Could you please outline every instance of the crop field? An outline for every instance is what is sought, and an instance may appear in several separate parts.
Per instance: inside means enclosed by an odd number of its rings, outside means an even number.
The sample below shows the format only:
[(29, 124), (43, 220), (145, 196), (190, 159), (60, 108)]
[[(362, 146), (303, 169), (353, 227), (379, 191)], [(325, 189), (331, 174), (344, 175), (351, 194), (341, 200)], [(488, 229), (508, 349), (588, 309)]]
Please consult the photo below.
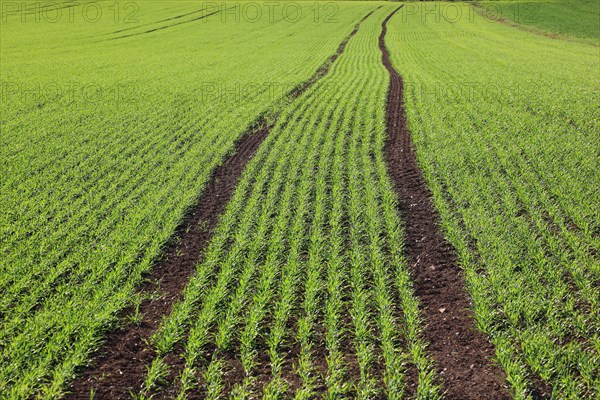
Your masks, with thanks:
[[(551, 385), (557, 398), (591, 398), (600, 385), (598, 342), (600, 330), (599, 298), (600, 267), (598, 252), (600, 244), (598, 217), (600, 197), (597, 184), (599, 176), (598, 142), (600, 129), (598, 114), (598, 49), (581, 44), (568, 44), (497, 25), (492, 30), (483, 19), (462, 26), (464, 37), (459, 44), (438, 40), (423, 42), (403, 40), (404, 33), (430, 35), (450, 29), (442, 23), (426, 24), (407, 17), (407, 23), (392, 25), (389, 45), (392, 56), (405, 80), (408, 119), (418, 156), (442, 219), (446, 236), (456, 249), (465, 272), (478, 326), (488, 334), (495, 346), (497, 359), (517, 393), (527, 394), (528, 376), (535, 373)], [(488, 48), (483, 43), (499, 37), (507, 41)], [(479, 52), (460, 52), (464, 48), (478, 48)], [(570, 62), (575, 53), (579, 63)], [(511, 74), (502, 73), (508, 67)]]
[(600, 391), (600, 4), (585, 0), (446, 2), (323, 1), (279, 2), (168, 0), (110, 1), (0, 1), (0, 399), (259, 399), (596, 399)]

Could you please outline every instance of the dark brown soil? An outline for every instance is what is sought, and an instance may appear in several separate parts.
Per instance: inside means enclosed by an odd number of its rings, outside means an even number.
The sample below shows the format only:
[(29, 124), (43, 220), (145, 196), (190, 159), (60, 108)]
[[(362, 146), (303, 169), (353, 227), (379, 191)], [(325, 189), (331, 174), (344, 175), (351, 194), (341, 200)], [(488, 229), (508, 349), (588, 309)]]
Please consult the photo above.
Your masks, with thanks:
[[(221, 214), (232, 195), (242, 171), (268, 133), (270, 127), (262, 116), (249, 130), (236, 147), (235, 154), (227, 158), (221, 166), (216, 169), (198, 204), (191, 210), (175, 234), (176, 239), (167, 247), (162, 261), (157, 264), (140, 288), (142, 294), (155, 294), (142, 302), (139, 308), (142, 319), (139, 325), (132, 324), (108, 334), (105, 343), (98, 351), (89, 368), (83, 372), (72, 384), (72, 393), (66, 396), (67, 399), (89, 399), (91, 389), (95, 390), (95, 399), (130, 399), (130, 391), (138, 393), (154, 354), (146, 342), (159, 326), (164, 315), (168, 315), (173, 304), (181, 298), (182, 292), (194, 271), (203, 251), (209, 240)], [(124, 310), (122, 317), (130, 314), (132, 310)]]
[(385, 148), (386, 158), (398, 197), (399, 210), (405, 225), (405, 240), (407, 261), (412, 270), (416, 294), (419, 299), (425, 324), (424, 339), (429, 343), (428, 351), (434, 360), (439, 374), (446, 399), (505, 399), (510, 398), (506, 388), (504, 372), (492, 362), (494, 349), (485, 336), (476, 330), (470, 300), (464, 285), (464, 276), (452, 248), (444, 239), (439, 227), (439, 220), (418, 164), (407, 124), (403, 101), (403, 80), (392, 65), (385, 43), (387, 23), (400, 6), (384, 20), (379, 41), (383, 62), (390, 75), (391, 83), (388, 95), (387, 114), (388, 139)]

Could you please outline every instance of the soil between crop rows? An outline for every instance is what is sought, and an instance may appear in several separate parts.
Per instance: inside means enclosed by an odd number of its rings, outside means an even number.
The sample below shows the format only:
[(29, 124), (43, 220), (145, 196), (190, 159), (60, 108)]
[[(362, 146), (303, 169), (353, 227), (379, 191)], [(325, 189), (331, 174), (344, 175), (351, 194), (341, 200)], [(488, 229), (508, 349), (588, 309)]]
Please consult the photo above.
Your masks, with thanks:
[(494, 348), (483, 334), (476, 330), (468, 296), (464, 283), (464, 275), (457, 263), (456, 257), (451, 247), (445, 240), (439, 228), (439, 217), (436, 212), (417, 161), (405, 114), (403, 99), (403, 80), (392, 65), (385, 41), (388, 20), (403, 6), (400, 6), (383, 21), (379, 44), (383, 62), (391, 77), (386, 115), (387, 119), (388, 135), (385, 151), (389, 172), (398, 195), (398, 205), (405, 228), (406, 256), (413, 276), (415, 292), (420, 302), (425, 325), (424, 338), (428, 344), (428, 352), (434, 360), (446, 399), (506, 399), (510, 397), (506, 389), (504, 372), (492, 363)]

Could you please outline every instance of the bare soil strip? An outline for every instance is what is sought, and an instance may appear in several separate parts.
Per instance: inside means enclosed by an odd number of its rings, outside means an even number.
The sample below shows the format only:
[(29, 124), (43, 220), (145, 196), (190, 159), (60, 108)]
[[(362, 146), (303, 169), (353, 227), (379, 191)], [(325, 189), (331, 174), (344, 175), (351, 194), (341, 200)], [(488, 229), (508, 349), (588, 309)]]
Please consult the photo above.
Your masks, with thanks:
[[(163, 316), (169, 313), (173, 304), (181, 298), (182, 292), (194, 271), (203, 250), (209, 241), (220, 216), (233, 193), (239, 178), (245, 166), (269, 132), (270, 127), (262, 116), (236, 146), (235, 154), (227, 158), (221, 166), (215, 171), (198, 204), (192, 209), (174, 235), (179, 240), (173, 240), (166, 250), (163, 258), (154, 268), (140, 288), (141, 293), (154, 295), (140, 303), (139, 312), (143, 318), (140, 324), (132, 324), (108, 334), (105, 343), (99, 351), (90, 369), (85, 370), (72, 386), (72, 393), (66, 398), (89, 399), (90, 391), (94, 388), (95, 398), (106, 399), (130, 399), (129, 390), (138, 391), (147, 372), (147, 367), (155, 355), (146, 342), (159, 326)], [(123, 316), (132, 310), (126, 310)]]
[(383, 21), (379, 43), (383, 63), (389, 72), (391, 80), (386, 113), (388, 134), (385, 151), (389, 171), (398, 195), (399, 210), (405, 226), (406, 256), (414, 278), (415, 292), (419, 299), (425, 324), (424, 337), (429, 344), (428, 351), (434, 360), (441, 379), (446, 399), (505, 399), (510, 398), (505, 386), (505, 373), (493, 363), (494, 349), (483, 333), (476, 331), (469, 297), (464, 286), (464, 276), (452, 248), (445, 240), (439, 227), (439, 217), (434, 207), (416, 158), (411, 137), (408, 129), (403, 100), (403, 80), (392, 65), (385, 41), (388, 20), (403, 6), (400, 6)]
[[(269, 132), (280, 113), (276, 112), (270, 115), (266, 113), (251, 127), (236, 146), (236, 152), (226, 159), (221, 166), (216, 169), (198, 204), (187, 214), (164, 253), (163, 257), (153, 269), (140, 288), (139, 292), (149, 296), (140, 304), (139, 314), (143, 318), (139, 324), (131, 324), (107, 334), (104, 345), (98, 350), (90, 368), (84, 370), (72, 385), (71, 392), (64, 397), (67, 399), (89, 399), (92, 390), (96, 399), (131, 399), (131, 393), (137, 393), (141, 388), (147, 369), (155, 355), (148, 343), (151, 336), (159, 327), (163, 316), (169, 314), (174, 303), (181, 299), (183, 290), (194, 272), (196, 264), (200, 261), (202, 253), (211, 238), (220, 216), (233, 194), (238, 181), (245, 167)], [(340, 44), (335, 53), (326, 60), (309, 79), (298, 85), (287, 95), (288, 99), (296, 98), (312, 86), (329, 71), (331, 65), (342, 53), (351, 37), (356, 34), (361, 23), (377, 9), (370, 12), (357, 23), (352, 31)], [(121, 314), (121, 320), (132, 313), (132, 309), (126, 309)]]

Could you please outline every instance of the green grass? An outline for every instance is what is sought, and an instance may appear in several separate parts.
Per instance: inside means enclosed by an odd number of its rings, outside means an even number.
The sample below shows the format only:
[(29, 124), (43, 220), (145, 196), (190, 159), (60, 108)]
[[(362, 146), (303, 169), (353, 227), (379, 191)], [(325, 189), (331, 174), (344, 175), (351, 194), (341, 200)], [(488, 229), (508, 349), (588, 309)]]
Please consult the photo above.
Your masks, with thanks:
[(483, 13), (487, 18), (498, 17), (516, 25), (539, 33), (551, 35), (559, 35), (565, 38), (577, 39), (600, 45), (600, 5), (597, 1), (589, 0), (573, 0), (507, 1), (481, 1)]
[[(105, 331), (115, 324), (117, 311), (136, 300), (132, 296), (143, 272), (150, 268), (189, 206), (197, 200), (212, 171), (232, 149), (234, 142), (261, 112), (277, 103), (282, 94), (310, 76), (345, 36), (364, 7), (340, 7), (337, 23), (316, 22), (307, 11), (300, 22), (225, 23), (216, 18), (184, 24), (156, 32), (119, 39), (109, 32), (131, 27), (134, 32), (144, 32), (143, 24), (157, 25), (157, 21), (199, 10), (195, 3), (141, 2), (137, 24), (116, 23), (110, 17), (93, 24), (82, 19), (49, 23), (8, 19), (1, 24), (3, 100), (1, 106), (0, 167), (2, 171), (0, 186), (0, 312), (3, 321), (0, 331), (0, 394), (9, 398), (53, 397), (59, 394), (78, 366), (85, 365)], [(134, 88), (116, 102), (113, 89), (121, 84)], [(214, 84), (222, 85), (229, 93), (213, 92)], [(100, 101), (89, 93), (99, 91), (105, 96)], [(78, 86), (71, 92), (63, 89), (72, 82)], [(241, 89), (238, 93), (235, 85), (249, 85)]]
[[(401, 12), (392, 22), (387, 42), (394, 63), (404, 77), (409, 125), (415, 141), (419, 160), (433, 193), (448, 238), (457, 250), (464, 268), (479, 327), (491, 337), (499, 362), (506, 372), (515, 398), (525, 398), (530, 394), (533, 373), (552, 386), (554, 398), (592, 398), (598, 395), (600, 371), (599, 340), (600, 224), (598, 209), (600, 202), (599, 136), (598, 99), (600, 61), (596, 47), (538, 36), (500, 24), (491, 24), (479, 17), (452, 25), (443, 21), (425, 23), (416, 16), (403, 16)], [(461, 33), (460, 38), (442, 34), (450, 30)]]

